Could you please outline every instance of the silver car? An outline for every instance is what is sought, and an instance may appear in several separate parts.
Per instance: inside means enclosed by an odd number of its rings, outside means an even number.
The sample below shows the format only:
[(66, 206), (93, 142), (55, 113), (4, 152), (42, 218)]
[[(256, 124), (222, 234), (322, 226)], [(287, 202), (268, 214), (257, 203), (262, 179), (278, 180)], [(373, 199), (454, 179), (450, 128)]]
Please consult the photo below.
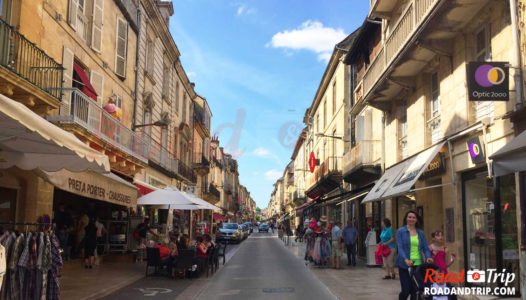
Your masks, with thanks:
[(235, 242), (239, 243), (240, 242), (244, 239), (244, 235), (242, 229), (242, 227), (237, 223), (223, 223), (222, 226), (216, 234), (216, 242), (224, 241), (231, 242)]

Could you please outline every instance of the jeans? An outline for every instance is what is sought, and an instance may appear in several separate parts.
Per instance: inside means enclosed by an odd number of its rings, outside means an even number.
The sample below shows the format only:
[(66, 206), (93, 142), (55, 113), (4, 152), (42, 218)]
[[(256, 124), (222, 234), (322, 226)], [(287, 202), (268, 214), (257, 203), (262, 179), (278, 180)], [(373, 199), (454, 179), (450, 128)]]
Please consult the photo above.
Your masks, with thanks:
[(406, 300), (409, 295), (411, 296), (410, 299), (412, 300), (416, 298), (412, 288), (412, 283), (410, 275), (410, 274), (408, 270), (409, 269), (399, 268), (399, 275), (401, 286), (401, 291), (399, 294), (399, 300)]
[(347, 261), (348, 261), (347, 265), (351, 265), (355, 266), (356, 264), (356, 244), (346, 244), (347, 256)]

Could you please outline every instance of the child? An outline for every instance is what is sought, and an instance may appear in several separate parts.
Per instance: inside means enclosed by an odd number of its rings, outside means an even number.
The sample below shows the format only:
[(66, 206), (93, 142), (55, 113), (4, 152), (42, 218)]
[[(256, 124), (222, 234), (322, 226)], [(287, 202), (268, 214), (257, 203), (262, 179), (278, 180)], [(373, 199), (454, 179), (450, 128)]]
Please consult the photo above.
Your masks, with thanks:
[(446, 246), (444, 246), (444, 236), (442, 230), (437, 230), (431, 234), (432, 239), (432, 243), (429, 247), (431, 252), (434, 264), (436, 264), (446, 274), (448, 273), (447, 268), (452, 265), (455, 259), (455, 254), (451, 252), (449, 261), (447, 260), (448, 256), (448, 251)]
[[(432, 289), (436, 289), (437, 293), (433, 295), (433, 300), (448, 300), (448, 296), (444, 295), (445, 289), (447, 286), (444, 280), (445, 276), (445, 272), (440, 267), (437, 271), (437, 276), (438, 274), (437, 278), (438, 278), (435, 283), (433, 283), (431, 287)], [(439, 274), (441, 274), (442, 275), (438, 275)]]
[(143, 241), (142, 241), (140, 245), (138, 246), (137, 257), (137, 262), (143, 262), (144, 255), (145, 249), (146, 251), (146, 246)]

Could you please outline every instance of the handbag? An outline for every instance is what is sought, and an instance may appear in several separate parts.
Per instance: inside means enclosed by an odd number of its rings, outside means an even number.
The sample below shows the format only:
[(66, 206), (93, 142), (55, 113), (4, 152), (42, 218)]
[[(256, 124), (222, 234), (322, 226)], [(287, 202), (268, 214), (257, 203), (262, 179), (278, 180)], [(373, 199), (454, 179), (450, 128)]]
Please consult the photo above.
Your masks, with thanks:
[(382, 253), (383, 245), (379, 244), (375, 252), (375, 261), (377, 265), (381, 265), (383, 262)]
[(383, 257), (386, 257), (390, 255), (391, 251), (390, 247), (386, 245), (383, 245), (382, 249), (382, 253)]

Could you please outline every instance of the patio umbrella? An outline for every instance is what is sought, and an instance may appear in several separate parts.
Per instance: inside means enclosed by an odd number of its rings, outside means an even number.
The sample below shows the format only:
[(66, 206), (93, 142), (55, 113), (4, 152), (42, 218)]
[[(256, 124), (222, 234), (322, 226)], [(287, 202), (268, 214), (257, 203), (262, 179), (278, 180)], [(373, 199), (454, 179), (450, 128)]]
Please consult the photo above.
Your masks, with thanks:
[[(179, 206), (184, 205), (188, 206), (187, 210), (196, 204), (190, 200), (190, 199), (177, 189), (172, 187), (168, 187), (166, 188), (157, 190), (138, 198), (137, 203), (139, 205), (166, 205)], [(182, 209), (180, 208), (173, 208), (176, 209)], [(201, 209), (200, 207), (196, 209)]]
[(218, 207), (204, 200), (199, 198), (192, 194), (188, 194), (188, 193), (184, 195), (186, 196), (193, 202), (198, 205), (205, 207), (205, 208), (202, 209), (207, 209), (216, 211), (220, 211), (222, 210)]

